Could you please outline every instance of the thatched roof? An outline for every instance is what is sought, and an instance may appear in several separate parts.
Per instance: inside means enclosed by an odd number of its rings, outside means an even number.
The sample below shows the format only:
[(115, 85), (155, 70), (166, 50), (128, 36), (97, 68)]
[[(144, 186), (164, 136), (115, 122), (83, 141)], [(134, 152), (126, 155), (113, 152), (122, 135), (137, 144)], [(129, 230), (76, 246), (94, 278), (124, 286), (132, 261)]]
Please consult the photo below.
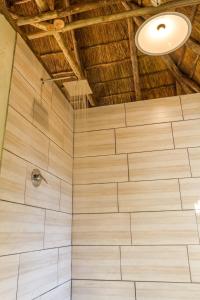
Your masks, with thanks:
[[(136, 96), (131, 59), (127, 19), (83, 27), (74, 31), (75, 38), (70, 30), (61, 34), (68, 50), (70, 50), (73, 59), (77, 61), (77, 52), (75, 51), (74, 37), (77, 44), (81, 67), (85, 77), (87, 77), (93, 92), (96, 101), (96, 105), (104, 105), (134, 101)], [(199, 58), (200, 50), (200, 7), (196, 6), (188, 6), (175, 9), (185, 14), (190, 18), (193, 24), (193, 29), (191, 37), (192, 42), (196, 48), (191, 47), (191, 44), (187, 44), (183, 47), (170, 55), (175, 64), (184, 78), (190, 79), (191, 85), (188, 82), (188, 88), (181, 87), (180, 81), (173, 70), (162, 57), (153, 57), (144, 55), (137, 50), (137, 57), (139, 69), (139, 76), (142, 99), (148, 99), (172, 96), (179, 94), (190, 93), (200, 91), (200, 62)], [(73, 71), (66, 59), (57, 42), (53, 36), (45, 36), (37, 39), (30, 40), (29, 44), (38, 57), (39, 56), (49, 73), (52, 77), (61, 76), (65, 76)], [(121, 1), (115, 0), (111, 6), (108, 0), (106, 5), (97, 9), (91, 10), (68, 17), (63, 18), (65, 24), (69, 22), (91, 18), (98, 16), (110, 15), (119, 12), (126, 11)], [(7, 0), (7, 6), (10, 11), (18, 16), (37, 16), (39, 12), (38, 6), (35, 4), (40, 0)], [(47, 4), (47, 8), (42, 11), (55, 10), (65, 10), (67, 1), (51, 0), (45, 0)], [(20, 26), (21, 31), (27, 35), (42, 31), (32, 25)], [(141, 6), (148, 6), (152, 5), (150, 0), (133, 0), (128, 2)], [(87, 2), (102, 2), (98, 1), (71, 0), (70, 5)], [(61, 89), (64, 80), (57, 82)], [(161, 2), (171, 2), (166, 0)], [(188, 0), (188, 5), (192, 1)], [(53, 23), (50, 19), (49, 23)]]

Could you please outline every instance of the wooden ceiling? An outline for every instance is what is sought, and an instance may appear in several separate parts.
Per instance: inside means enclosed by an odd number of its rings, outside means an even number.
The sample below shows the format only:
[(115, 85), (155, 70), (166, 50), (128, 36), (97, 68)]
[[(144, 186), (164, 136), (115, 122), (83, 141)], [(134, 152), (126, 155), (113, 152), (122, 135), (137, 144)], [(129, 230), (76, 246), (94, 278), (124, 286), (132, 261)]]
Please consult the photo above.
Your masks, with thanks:
[[(27, 37), (31, 48), (41, 60), (52, 78), (64, 78), (56, 82), (65, 93), (62, 82), (87, 78), (94, 94), (87, 99), (90, 106), (106, 105), (148, 99), (200, 92), (200, 5), (200, 0), (162, 0), (160, 6), (156, 7), (152, 6), (151, 0), (101, 0), (95, 1), (78, 0), (6, 0), (6, 8), (21, 32)], [(170, 55), (155, 57), (144, 55), (136, 49), (134, 38), (135, 32), (140, 24), (151, 15), (163, 11), (172, 11), (175, 10), (187, 14), (193, 25), (192, 36), (185, 46)], [(77, 109), (77, 102), (73, 101), (72, 105)]]

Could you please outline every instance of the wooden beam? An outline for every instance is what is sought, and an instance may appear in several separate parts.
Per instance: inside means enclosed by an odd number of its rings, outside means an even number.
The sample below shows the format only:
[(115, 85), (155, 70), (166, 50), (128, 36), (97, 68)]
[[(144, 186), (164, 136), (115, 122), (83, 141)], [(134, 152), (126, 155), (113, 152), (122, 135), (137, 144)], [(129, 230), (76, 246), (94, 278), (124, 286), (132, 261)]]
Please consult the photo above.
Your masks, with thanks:
[(42, 12), (49, 10), (49, 8), (46, 1), (44, 0), (35, 0), (35, 2), (37, 6), (39, 11)]
[(59, 18), (63, 18), (67, 17), (71, 15), (77, 14), (96, 9), (106, 6), (109, 6), (114, 4), (118, 2), (120, 2), (120, 0), (105, 0), (99, 1), (100, 0), (92, 2), (91, 1), (77, 4), (71, 6), (62, 11), (55, 10), (50, 12), (43, 13), (33, 17), (19, 17), (17, 21), (17, 26), (29, 25), (40, 22), (54, 19)]
[[(76, 60), (79, 66), (81, 71), (84, 75), (87, 80), (87, 75), (86, 70), (83, 70), (83, 67), (79, 51), (78, 43), (76, 37), (75, 30), (72, 30), (71, 32), (72, 40), (74, 48), (74, 52), (75, 54)], [(92, 107), (96, 105), (96, 102), (94, 98), (94, 95), (87, 95), (87, 98)], [(71, 22), (73, 21), (73, 17), (71, 14), (68, 18), (70, 23)], [(70, 5), (70, 0), (66, 0), (66, 3), (69, 8)]]
[[(174, 0), (176, 1), (167, 2), (157, 7), (145, 7), (128, 11), (126, 11), (109, 15), (99, 16), (91, 18), (79, 20), (66, 25), (63, 29), (58, 32), (65, 32), (81, 28), (98, 24), (106, 23), (115, 21), (119, 21), (125, 19), (142, 16), (149, 15), (153, 15), (164, 11), (181, 7), (193, 5), (200, 4), (200, 0), (190, 0), (188, 3), (188, 0)], [(29, 40), (30, 39), (35, 39), (43, 37), (54, 34), (54, 31), (50, 31), (48, 32), (40, 32), (33, 34), (28, 35)]]
[(181, 85), (183, 90), (186, 94), (190, 93), (194, 91), (195, 92), (200, 92), (200, 87), (195, 82), (190, 79), (187, 78), (179, 69), (175, 64), (171, 57), (168, 55), (164, 55), (166, 56), (162, 56), (162, 58), (167, 66), (169, 68), (176, 79)]
[(128, 19), (128, 30), (129, 38), (130, 50), (130, 54), (132, 66), (135, 93), (136, 101), (141, 100), (142, 98), (141, 88), (140, 85), (139, 68), (137, 54), (137, 50), (135, 42), (135, 36), (136, 30), (134, 22), (132, 18), (130, 19)]

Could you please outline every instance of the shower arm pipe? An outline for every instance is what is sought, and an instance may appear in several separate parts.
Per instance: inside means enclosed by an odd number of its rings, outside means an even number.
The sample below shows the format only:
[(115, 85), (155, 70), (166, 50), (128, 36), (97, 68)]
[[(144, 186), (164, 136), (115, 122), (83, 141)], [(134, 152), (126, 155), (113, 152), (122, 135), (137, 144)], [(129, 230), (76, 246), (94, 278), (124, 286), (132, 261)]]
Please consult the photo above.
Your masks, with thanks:
[(73, 75), (75, 76), (66, 76), (55, 78), (51, 78), (45, 79), (41, 78), (41, 80), (43, 84), (48, 82), (59, 81), (67, 79), (71, 79), (71, 81), (78, 80), (77, 76)]

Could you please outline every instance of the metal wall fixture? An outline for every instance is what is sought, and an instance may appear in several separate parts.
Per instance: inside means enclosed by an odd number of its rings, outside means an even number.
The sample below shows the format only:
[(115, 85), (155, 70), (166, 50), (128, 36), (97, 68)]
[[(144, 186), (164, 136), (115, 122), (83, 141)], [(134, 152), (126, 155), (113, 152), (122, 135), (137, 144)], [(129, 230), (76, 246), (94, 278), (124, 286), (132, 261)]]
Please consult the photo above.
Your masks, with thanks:
[(39, 187), (41, 184), (42, 180), (47, 184), (48, 184), (47, 180), (44, 178), (39, 169), (33, 169), (32, 173), (31, 174), (31, 180), (34, 187)]

